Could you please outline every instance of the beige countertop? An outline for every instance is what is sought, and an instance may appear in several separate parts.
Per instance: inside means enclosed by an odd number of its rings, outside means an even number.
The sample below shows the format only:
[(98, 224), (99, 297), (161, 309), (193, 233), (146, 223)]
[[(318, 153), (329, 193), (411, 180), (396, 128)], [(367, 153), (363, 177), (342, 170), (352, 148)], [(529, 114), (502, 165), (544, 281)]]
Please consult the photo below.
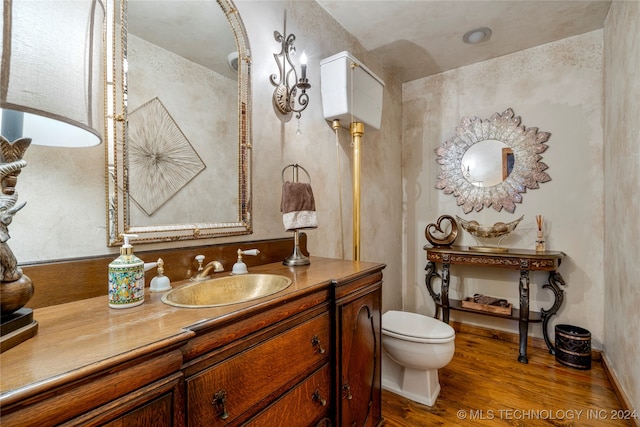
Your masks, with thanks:
[[(0, 354), (0, 406), (31, 394), (36, 390), (48, 389), (91, 374), (169, 345), (188, 341), (196, 333), (188, 328), (192, 325), (205, 323), (213, 327), (278, 304), (287, 304), (288, 299), (328, 287), (334, 279), (339, 283), (357, 278), (384, 267), (383, 264), (315, 257), (311, 257), (311, 264), (306, 266), (288, 267), (279, 262), (250, 268), (250, 273), (264, 273), (279, 274), (291, 278), (293, 282), (291, 286), (277, 294), (252, 301), (213, 308), (177, 308), (161, 302), (162, 293), (148, 293), (148, 287), (143, 305), (126, 309), (109, 309), (107, 295), (34, 310), (34, 318), (38, 323), (38, 335)], [(174, 288), (190, 282), (171, 283)], [(217, 273), (216, 278), (229, 273)], [(105, 289), (107, 275), (105, 270)]]

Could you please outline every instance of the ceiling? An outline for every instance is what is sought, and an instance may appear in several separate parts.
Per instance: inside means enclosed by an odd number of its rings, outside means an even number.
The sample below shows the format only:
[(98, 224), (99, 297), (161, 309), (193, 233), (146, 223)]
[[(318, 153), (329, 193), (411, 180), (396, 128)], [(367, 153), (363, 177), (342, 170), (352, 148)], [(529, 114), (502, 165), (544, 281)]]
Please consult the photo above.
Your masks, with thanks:
[[(377, 57), (403, 82), (415, 80), (420, 78), (602, 28), (611, 0), (415, 0), (316, 0), (338, 23), (359, 40), (365, 48)], [(128, 0), (129, 32), (232, 78), (236, 76), (227, 63), (227, 56), (235, 50), (235, 41), (225, 18), (215, 1), (176, 0)], [(477, 44), (464, 44), (461, 37), (468, 31), (480, 27), (489, 27), (493, 32), (488, 40)]]
[(127, 5), (127, 15), (128, 33), (136, 36), (196, 63), (213, 70), (228, 78), (237, 79), (237, 71), (233, 70), (229, 63), (229, 55), (236, 51), (236, 45), (233, 33), (226, 17), (216, 1), (184, 0), (157, 0), (153, 1), (143, 0), (128, 0)]
[[(456, 68), (602, 28), (610, 5), (611, 1), (581, 0), (562, 1), (550, 0), (496, 0), (492, 1), (476, 0), (471, 1), (451, 0), (442, 1), (426, 0), (315, 0), (368, 50), (381, 60), (403, 83)], [(489, 27), (493, 32), (488, 40), (477, 44), (464, 44), (462, 38), (467, 31), (481, 27)]]

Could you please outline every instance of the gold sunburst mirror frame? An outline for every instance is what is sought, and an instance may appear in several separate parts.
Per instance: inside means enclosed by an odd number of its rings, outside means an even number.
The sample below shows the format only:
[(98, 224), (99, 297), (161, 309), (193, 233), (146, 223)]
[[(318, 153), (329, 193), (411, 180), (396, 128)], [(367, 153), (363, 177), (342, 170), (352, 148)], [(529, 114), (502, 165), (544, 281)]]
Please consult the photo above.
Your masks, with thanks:
[[(462, 119), (453, 136), (436, 149), (437, 161), (440, 166), (436, 188), (456, 197), (457, 203), (467, 214), (473, 210), (479, 211), (484, 207), (492, 207), (499, 212), (504, 208), (507, 212), (514, 213), (517, 203), (522, 203), (522, 194), (528, 189), (538, 189), (540, 184), (552, 179), (545, 171), (549, 167), (541, 161), (541, 154), (549, 147), (544, 143), (550, 138), (551, 133), (539, 131), (535, 126), (527, 128), (521, 124), (521, 119), (509, 108), (501, 114), (495, 113), (488, 119), (483, 120), (477, 117)], [(470, 177), (470, 162), (462, 163), (466, 153), (472, 148), (483, 142), (495, 142), (503, 146), (500, 158), (501, 167), (496, 167), (500, 176), (497, 183), (492, 185), (485, 185), (481, 182)]]

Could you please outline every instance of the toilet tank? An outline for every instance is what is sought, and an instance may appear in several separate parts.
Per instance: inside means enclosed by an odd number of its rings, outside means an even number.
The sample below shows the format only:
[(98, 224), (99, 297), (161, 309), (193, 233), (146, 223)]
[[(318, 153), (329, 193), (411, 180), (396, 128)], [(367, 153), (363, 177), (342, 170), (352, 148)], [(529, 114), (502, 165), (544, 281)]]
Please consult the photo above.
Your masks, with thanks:
[[(343, 51), (320, 61), (321, 83), (321, 92), (324, 117), (330, 121), (338, 119), (343, 127), (348, 128), (351, 122), (362, 122), (366, 125), (376, 130), (380, 128), (382, 107), (384, 82), (347, 51)], [(352, 68), (352, 64), (359, 65)]]

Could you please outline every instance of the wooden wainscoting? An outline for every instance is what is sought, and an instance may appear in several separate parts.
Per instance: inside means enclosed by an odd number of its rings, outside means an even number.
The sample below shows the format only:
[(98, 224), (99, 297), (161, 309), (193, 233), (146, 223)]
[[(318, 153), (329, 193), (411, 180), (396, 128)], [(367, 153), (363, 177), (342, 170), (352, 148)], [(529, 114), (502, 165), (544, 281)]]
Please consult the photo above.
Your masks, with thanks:
[[(81, 258), (21, 265), (23, 272), (33, 281), (35, 290), (34, 295), (26, 307), (34, 309), (108, 294), (108, 266), (118, 254), (110, 254), (105, 256)], [(217, 260), (222, 263), (226, 271), (230, 271), (237, 258), (237, 249), (260, 249), (260, 254), (256, 256), (246, 256), (242, 259), (249, 267), (281, 261), (293, 253), (293, 238), (272, 239), (240, 242), (152, 251), (143, 251), (141, 246), (136, 247), (136, 255), (146, 262), (154, 262), (161, 257), (164, 262), (164, 274), (173, 282), (188, 279), (197, 271), (196, 255), (200, 254), (205, 255), (205, 264), (210, 261)], [(308, 256), (306, 234), (300, 233), (300, 248), (304, 254)], [(145, 283), (147, 287), (157, 272), (155, 268), (145, 272)]]

